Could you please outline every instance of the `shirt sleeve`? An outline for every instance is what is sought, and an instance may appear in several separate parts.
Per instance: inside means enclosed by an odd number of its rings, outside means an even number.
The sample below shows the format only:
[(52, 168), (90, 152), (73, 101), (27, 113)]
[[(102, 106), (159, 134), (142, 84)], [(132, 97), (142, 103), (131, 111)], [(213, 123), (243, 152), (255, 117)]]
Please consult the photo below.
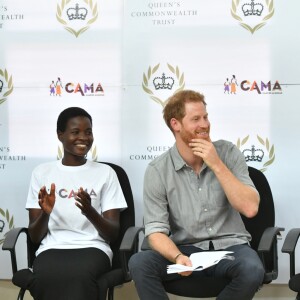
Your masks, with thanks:
[(152, 233), (159, 232), (169, 235), (170, 231), (169, 219), (168, 202), (165, 188), (162, 183), (159, 173), (155, 167), (149, 165), (146, 170), (144, 178), (144, 191), (143, 195), (144, 199), (144, 213), (145, 233), (145, 237)]
[(239, 180), (243, 183), (256, 189), (249, 175), (248, 166), (245, 160), (244, 156), (241, 152), (233, 143), (229, 143), (228, 155), (227, 157), (231, 159), (226, 159), (227, 163), (228, 166), (231, 171), (237, 178)]

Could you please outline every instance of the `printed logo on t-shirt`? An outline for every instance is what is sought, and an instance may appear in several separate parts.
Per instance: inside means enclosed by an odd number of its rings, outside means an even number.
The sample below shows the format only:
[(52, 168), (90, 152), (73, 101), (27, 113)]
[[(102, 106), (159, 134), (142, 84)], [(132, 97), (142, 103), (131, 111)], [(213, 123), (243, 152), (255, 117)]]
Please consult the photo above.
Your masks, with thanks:
[[(78, 192), (73, 190), (69, 191), (66, 189), (60, 189), (58, 192), (59, 196), (62, 198), (75, 198), (75, 193)], [(90, 196), (91, 197), (97, 197), (97, 195), (93, 188), (91, 191), (88, 191), (88, 189), (85, 189), (85, 193), (86, 191)]]

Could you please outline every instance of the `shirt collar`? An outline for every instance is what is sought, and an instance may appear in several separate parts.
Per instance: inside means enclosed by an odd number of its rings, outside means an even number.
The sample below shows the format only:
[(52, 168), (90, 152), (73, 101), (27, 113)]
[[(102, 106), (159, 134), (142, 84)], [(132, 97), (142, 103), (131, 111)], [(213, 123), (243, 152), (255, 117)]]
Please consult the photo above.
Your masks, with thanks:
[(178, 148), (177, 150), (176, 142), (171, 149), (170, 153), (172, 158), (175, 170), (176, 171), (180, 170), (181, 169), (186, 166), (187, 166), (186, 162), (183, 159), (179, 153)]
[[(180, 154), (177, 148), (176, 144), (176, 142), (170, 150), (171, 157), (173, 161), (175, 171), (179, 171), (181, 169), (185, 167), (188, 167), (188, 165), (184, 160)], [(201, 170), (205, 169), (207, 166), (205, 162), (204, 161)]]

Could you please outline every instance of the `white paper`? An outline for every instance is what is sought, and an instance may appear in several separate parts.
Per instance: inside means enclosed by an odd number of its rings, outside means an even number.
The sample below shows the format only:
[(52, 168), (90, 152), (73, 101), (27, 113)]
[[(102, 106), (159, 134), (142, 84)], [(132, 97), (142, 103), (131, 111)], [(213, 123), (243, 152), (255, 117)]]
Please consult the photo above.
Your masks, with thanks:
[(204, 252), (200, 252), (194, 253), (190, 255), (190, 259), (192, 263), (192, 267), (182, 265), (180, 264), (176, 264), (168, 265), (167, 268), (167, 273), (169, 274), (174, 273), (178, 273), (186, 271), (200, 271), (216, 264), (222, 259), (229, 259), (233, 260), (234, 258), (235, 257), (228, 255), (234, 252), (230, 251), (202, 251)]

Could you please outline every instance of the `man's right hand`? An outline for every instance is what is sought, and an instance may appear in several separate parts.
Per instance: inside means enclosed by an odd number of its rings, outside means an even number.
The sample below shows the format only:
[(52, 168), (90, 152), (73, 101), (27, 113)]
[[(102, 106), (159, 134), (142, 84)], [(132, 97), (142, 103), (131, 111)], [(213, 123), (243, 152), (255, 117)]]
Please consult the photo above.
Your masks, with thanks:
[[(183, 255), (178, 256), (178, 258), (176, 260), (176, 264), (179, 264), (187, 266), (192, 266), (192, 263), (189, 257), (182, 254)], [(184, 272), (183, 272), (178, 273), (182, 276), (188, 276), (192, 274), (192, 271), (186, 271)]]

